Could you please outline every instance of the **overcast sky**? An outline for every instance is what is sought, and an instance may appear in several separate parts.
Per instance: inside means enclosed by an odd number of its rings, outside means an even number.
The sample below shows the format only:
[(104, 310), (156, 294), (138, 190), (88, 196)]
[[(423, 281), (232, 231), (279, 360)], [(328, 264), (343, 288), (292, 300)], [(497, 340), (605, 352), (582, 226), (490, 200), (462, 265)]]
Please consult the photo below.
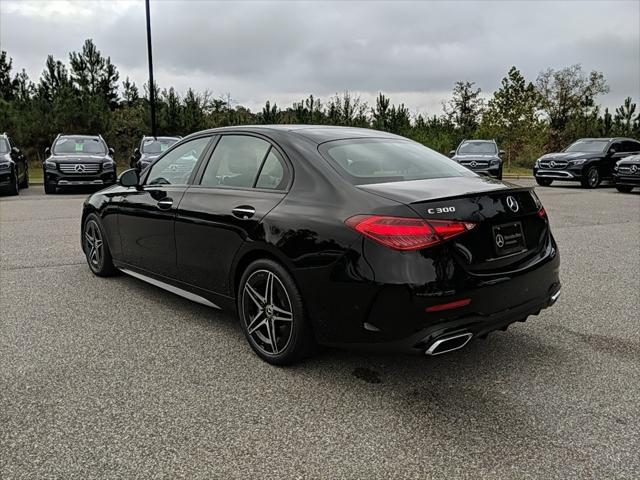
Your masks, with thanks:
[[(256, 110), (268, 99), (283, 107), (312, 93), (322, 99), (346, 90), (359, 93), (363, 99), (371, 102), (379, 90), (388, 94), (394, 103), (405, 102), (413, 112), (439, 113), (456, 80), (472, 80), (488, 94), (497, 88), (511, 65), (516, 65), (532, 82), (540, 70), (581, 63), (584, 69), (603, 71), (612, 91), (599, 101), (610, 108), (619, 105), (627, 95), (640, 101), (640, 1), (518, 1), (312, 2), (186, 1), (151, 0), (155, 76), (161, 88), (173, 86), (183, 93), (188, 87), (218, 95), (229, 92), (234, 101)], [(140, 87), (147, 79), (144, 1), (0, 1), (0, 44), (14, 60), (14, 69), (25, 68), (33, 80), (40, 76), (48, 53), (68, 63), (68, 52), (80, 49), (85, 38), (93, 38), (103, 55), (110, 56), (119, 69), (121, 80), (129, 75)]]

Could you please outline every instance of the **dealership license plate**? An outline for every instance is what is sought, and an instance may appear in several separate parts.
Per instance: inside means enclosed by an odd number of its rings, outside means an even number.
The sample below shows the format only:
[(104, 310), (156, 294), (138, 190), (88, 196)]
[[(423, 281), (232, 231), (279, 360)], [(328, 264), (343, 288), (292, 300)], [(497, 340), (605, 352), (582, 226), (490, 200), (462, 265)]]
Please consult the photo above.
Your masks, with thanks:
[(519, 252), (526, 250), (526, 245), (521, 223), (519, 221), (493, 227), (493, 240), (495, 252), (499, 256), (503, 256)]

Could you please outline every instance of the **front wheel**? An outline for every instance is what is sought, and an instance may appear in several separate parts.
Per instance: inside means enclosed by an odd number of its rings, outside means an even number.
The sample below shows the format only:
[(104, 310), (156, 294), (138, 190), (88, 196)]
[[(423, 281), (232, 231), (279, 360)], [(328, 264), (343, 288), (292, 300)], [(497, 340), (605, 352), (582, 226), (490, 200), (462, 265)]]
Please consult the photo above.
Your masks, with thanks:
[(581, 179), (581, 183), (582, 187), (592, 189), (597, 188), (601, 182), (601, 179), (598, 168), (595, 166), (591, 166), (586, 172)]
[(45, 180), (44, 184), (44, 188), (45, 194), (55, 194), (56, 192), (56, 188), (55, 184), (52, 184), (52, 183)]
[(83, 248), (88, 264), (91, 270), (95, 275), (103, 277), (112, 276), (118, 272), (112, 261), (112, 259), (99, 218), (94, 214), (90, 214), (85, 221), (82, 232)]
[(241, 278), (238, 291), (238, 310), (241, 326), (250, 345), (257, 355), (265, 361), (274, 365), (287, 365), (302, 359), (312, 353), (315, 343), (309, 322), (306, 316), (301, 295), (291, 275), (278, 263), (266, 259), (255, 261), (248, 266)]
[(624, 185), (616, 185), (616, 189), (620, 192), (625, 193), (629, 193), (632, 191), (633, 187), (634, 186)]
[(536, 181), (538, 185), (543, 186), (549, 186), (552, 184), (552, 180), (551, 179), (541, 178), (536, 177)]
[(9, 196), (10, 195), (14, 196), (19, 194), (19, 184), (17, 171), (14, 170), (10, 180), (10, 184), (7, 188), (7, 192)]

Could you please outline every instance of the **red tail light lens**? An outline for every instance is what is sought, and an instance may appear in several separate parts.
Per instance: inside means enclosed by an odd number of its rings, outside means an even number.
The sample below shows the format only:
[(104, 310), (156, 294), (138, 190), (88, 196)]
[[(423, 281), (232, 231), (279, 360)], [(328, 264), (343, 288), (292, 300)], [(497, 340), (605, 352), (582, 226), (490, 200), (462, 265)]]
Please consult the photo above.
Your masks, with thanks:
[(546, 212), (544, 208), (542, 206), (538, 212), (538, 215), (542, 218), (546, 220), (548, 217)]
[(398, 250), (416, 250), (435, 245), (461, 234), (475, 227), (474, 223), (449, 220), (425, 220), (417, 218), (410, 218), (386, 216), (364, 215), (359, 215), (347, 219), (345, 223), (350, 227), (381, 244), (390, 248)]

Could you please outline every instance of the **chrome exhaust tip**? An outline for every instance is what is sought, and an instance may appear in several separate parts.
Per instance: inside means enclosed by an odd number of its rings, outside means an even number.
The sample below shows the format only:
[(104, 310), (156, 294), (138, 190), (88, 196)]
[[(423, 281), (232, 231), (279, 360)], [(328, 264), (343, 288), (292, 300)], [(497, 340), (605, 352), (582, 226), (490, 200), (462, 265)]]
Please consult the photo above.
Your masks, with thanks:
[(427, 355), (433, 356), (443, 354), (463, 348), (469, 342), (473, 335), (471, 332), (467, 332), (461, 334), (440, 338), (432, 343), (425, 353)]
[(557, 292), (550, 297), (550, 301), (549, 304), (552, 305), (557, 301), (561, 294), (561, 290), (559, 289)]

